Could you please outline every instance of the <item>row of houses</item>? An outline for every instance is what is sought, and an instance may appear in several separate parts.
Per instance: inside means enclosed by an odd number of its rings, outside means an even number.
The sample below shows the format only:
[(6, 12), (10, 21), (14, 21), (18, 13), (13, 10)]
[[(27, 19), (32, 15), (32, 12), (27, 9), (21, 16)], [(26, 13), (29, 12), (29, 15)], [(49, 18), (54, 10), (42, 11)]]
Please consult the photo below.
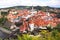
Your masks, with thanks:
[[(40, 10), (39, 11), (35, 11), (32, 7), (32, 10), (26, 10), (28, 9), (20, 10), (16, 10), (14, 9), (10, 10), (8, 15), (7, 16), (8, 21), (13, 23), (14, 24), (17, 22), (21, 22), (22, 20), (23, 24), (20, 26), (18, 27), (20, 27), (20, 31), (23, 31), (27, 29), (28, 28), (29, 30), (28, 26), (29, 26), (31, 31), (35, 29), (34, 28), (38, 27), (39, 28), (46, 29), (46, 25), (48, 28), (48, 26), (52, 26), (50, 27), (53, 28), (57, 26), (57, 24), (59, 24), (60, 23), (60, 19), (56, 17), (56, 14), (47, 12), (44, 12)], [(14, 27), (12, 26), (11, 26), (12, 28)], [(26, 21), (27, 19), (28, 21)], [(28, 19), (29, 19), (30, 20), (28, 20)]]

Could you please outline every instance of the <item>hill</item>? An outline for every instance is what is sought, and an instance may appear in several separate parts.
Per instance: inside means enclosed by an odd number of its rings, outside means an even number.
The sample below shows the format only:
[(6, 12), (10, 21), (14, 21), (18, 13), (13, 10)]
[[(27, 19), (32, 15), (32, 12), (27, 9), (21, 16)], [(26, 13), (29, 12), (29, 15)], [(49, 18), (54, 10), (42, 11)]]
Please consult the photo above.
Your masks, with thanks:
[[(13, 6), (13, 7), (1, 8), (0, 9), (27, 9), (25, 8), (30, 9), (32, 6)], [(50, 9), (54, 9), (54, 7), (44, 6), (33, 6), (35, 9), (43, 9), (41, 8)], [(56, 8), (59, 9), (60, 9), (60, 8)]]

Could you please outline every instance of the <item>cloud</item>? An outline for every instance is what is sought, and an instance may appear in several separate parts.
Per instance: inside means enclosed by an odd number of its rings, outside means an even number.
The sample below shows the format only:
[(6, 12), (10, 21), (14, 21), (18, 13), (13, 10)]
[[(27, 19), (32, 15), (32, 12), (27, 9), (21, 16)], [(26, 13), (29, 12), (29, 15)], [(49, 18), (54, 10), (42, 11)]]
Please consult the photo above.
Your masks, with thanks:
[(0, 0), (0, 6), (1, 8), (6, 7), (15, 6), (20, 4), (20, 0), (16, 1), (18, 0)]
[(26, 0), (21, 0), (21, 5), (25, 5), (32, 6), (32, 5), (35, 6), (39, 5), (42, 6), (46, 6), (46, 2), (38, 0), (28, 0), (24, 1)]
[(21, 0), (23, 6), (24, 5), (31, 5), (29, 6), (33, 5), (37, 6), (35, 5), (46, 6), (53, 6), (60, 5), (60, 3), (59, 5), (60, 1), (58, 0), (44, 0), (46, 1), (42, 0), (25, 0), (27, 1)]
[(48, 1), (47, 5), (50, 6), (56, 6), (60, 5), (60, 1), (58, 0), (52, 0)]
[(60, 0), (0, 0), (0, 8), (13, 6), (22, 5), (26, 5), (24, 6), (28, 5), (26, 6), (33, 6), (31, 5), (35, 6), (39, 5), (40, 6), (51, 6), (56, 7), (54, 6), (58, 7), (59, 6), (60, 8), (60, 3), (59, 5), (60, 1)]

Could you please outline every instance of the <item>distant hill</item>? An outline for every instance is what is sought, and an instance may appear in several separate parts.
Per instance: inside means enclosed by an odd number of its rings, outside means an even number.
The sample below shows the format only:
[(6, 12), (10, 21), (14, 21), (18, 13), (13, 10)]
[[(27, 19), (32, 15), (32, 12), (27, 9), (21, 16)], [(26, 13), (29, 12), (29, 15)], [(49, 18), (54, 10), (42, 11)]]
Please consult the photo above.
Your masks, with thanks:
[[(13, 7), (1, 8), (0, 9), (18, 9), (16, 10), (24, 9), (28, 9), (29, 10), (33, 7), (35, 8), (33, 9), (39, 10), (52, 12), (54, 13), (60, 13), (60, 8), (56, 8), (47, 6), (14, 6)], [(56, 11), (57, 9), (57, 12)]]
[[(4, 9), (2, 10), (6, 9), (18, 9), (16, 10), (22, 9), (26, 9), (30, 10), (32, 7), (37, 10), (41, 10), (46, 12), (47, 11), (51, 13), (53, 13), (57, 14), (57, 17), (60, 17), (60, 8), (56, 8), (47, 6), (13, 6), (13, 7), (1, 8), (0, 9)], [(3, 11), (2, 13), (4, 13)], [(8, 10), (8, 11), (9, 11), (10, 10)], [(56, 12), (56, 10), (57, 10), (57, 11)]]
[[(14, 6), (13, 7), (1, 8), (0, 9), (27, 9), (25, 8), (30, 9), (31, 9), (32, 6)], [(54, 7), (44, 6), (33, 6), (35, 9), (40, 9), (44, 8), (49, 9), (54, 9)], [(60, 9), (60, 8), (56, 8), (59, 9)]]

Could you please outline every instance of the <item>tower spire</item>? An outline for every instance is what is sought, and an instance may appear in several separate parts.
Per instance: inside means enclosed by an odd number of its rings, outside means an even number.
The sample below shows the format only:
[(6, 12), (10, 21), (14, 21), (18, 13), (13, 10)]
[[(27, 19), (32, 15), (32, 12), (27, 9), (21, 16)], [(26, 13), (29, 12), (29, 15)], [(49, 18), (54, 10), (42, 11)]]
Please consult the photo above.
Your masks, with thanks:
[(34, 11), (33, 5), (32, 7), (32, 11)]

